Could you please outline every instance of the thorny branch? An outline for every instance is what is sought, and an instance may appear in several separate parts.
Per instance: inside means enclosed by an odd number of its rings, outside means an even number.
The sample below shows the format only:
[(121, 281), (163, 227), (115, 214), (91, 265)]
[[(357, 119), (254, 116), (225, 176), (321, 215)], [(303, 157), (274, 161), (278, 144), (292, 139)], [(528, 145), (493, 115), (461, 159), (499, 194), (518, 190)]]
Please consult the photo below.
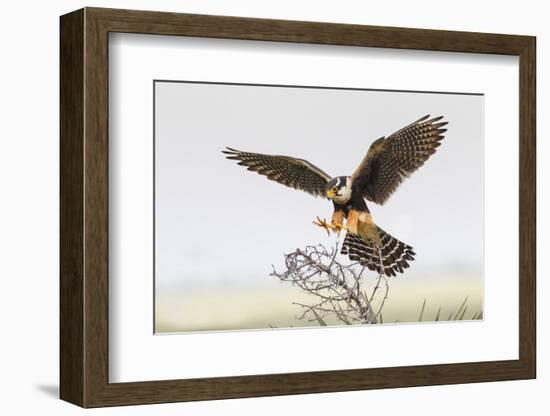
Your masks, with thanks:
[(293, 302), (304, 310), (298, 319), (307, 318), (311, 321), (322, 319), (329, 316), (335, 317), (341, 322), (348, 325), (355, 324), (371, 324), (382, 323), (382, 311), (389, 292), (389, 287), (386, 276), (382, 274), (377, 275), (376, 282), (372, 289), (368, 289), (365, 281), (368, 269), (356, 262), (345, 263), (337, 259), (338, 249), (338, 244), (329, 249), (321, 245), (307, 246), (285, 255), (285, 270), (279, 273), (274, 266), (271, 275), (285, 282), (289, 282), (311, 296), (315, 301), (309, 304)]

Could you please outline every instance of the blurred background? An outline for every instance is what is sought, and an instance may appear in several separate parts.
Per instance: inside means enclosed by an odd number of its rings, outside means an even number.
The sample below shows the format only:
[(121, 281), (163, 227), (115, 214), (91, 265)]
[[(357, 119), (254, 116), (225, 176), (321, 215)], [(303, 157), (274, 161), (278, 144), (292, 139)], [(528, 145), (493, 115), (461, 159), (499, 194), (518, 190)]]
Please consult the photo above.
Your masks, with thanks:
[[(375, 139), (388, 135), (426, 114), (443, 115), (449, 124), (446, 136), (436, 154), (404, 183), (384, 206), (369, 204), (375, 223), (416, 250), (416, 259), (406, 273), (389, 279), (390, 291), (383, 310), (385, 322), (417, 322), (422, 312), (423, 321), (445, 320), (463, 304), (463, 319), (470, 319), (482, 313), (483, 282), (483, 96), (478, 94), (425, 93), (215, 84), (157, 81), (155, 85), (155, 332), (171, 332), (229, 330), (317, 325), (316, 320), (298, 319), (302, 310), (292, 302), (308, 303), (309, 296), (269, 275), (273, 268), (283, 270), (284, 254), (309, 244), (335, 245), (337, 239), (312, 224), (315, 216), (331, 218), (332, 203), (282, 186), (225, 159), (221, 151), (225, 146), (253, 152), (290, 155), (307, 159), (331, 175), (350, 175)], [(376, 283), (374, 273), (365, 280), (367, 287)]]

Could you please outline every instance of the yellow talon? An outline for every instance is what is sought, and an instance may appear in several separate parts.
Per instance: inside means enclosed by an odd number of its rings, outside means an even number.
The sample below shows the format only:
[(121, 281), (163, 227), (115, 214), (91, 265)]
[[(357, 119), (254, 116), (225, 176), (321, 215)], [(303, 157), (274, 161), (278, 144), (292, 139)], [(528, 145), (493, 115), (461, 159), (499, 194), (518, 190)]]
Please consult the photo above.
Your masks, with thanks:
[(338, 235), (339, 237), (342, 230), (348, 231), (348, 229), (346, 225), (340, 224), (334, 224), (334, 226), (337, 230)]
[(330, 235), (330, 231), (336, 232), (339, 235), (342, 229), (348, 229), (344, 226), (339, 224), (332, 223), (332, 224), (327, 223), (326, 219), (322, 219), (322, 220), (317, 216), (315, 221), (312, 223), (326, 230), (328, 235)]
[(337, 224), (333, 223), (332, 225), (334, 230), (335, 228), (338, 235), (339, 237), (340, 235), (342, 230), (349, 231), (348, 227), (346, 225), (342, 224)]
[(330, 235), (330, 227), (329, 225), (326, 221), (326, 219), (321, 220), (317, 215), (316, 219), (317, 220), (312, 223), (326, 230), (328, 235)]

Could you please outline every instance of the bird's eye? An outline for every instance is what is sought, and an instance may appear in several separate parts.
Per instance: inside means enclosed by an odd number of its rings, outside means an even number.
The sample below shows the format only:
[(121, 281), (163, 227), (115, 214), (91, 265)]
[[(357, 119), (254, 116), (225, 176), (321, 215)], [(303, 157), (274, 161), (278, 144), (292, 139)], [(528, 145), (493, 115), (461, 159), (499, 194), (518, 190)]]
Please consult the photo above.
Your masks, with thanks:
[(332, 192), (337, 192), (337, 188), (335, 187), (333, 187), (332, 190)]

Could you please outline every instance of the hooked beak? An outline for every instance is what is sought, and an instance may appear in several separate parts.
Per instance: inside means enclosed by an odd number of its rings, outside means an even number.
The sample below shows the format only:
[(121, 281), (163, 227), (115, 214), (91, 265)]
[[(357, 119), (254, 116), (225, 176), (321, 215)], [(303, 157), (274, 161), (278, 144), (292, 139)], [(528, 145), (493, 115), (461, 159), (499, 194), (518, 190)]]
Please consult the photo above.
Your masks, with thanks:
[(326, 194), (328, 198), (332, 199), (336, 195), (336, 191), (335, 193), (331, 188), (330, 190), (326, 191)]

